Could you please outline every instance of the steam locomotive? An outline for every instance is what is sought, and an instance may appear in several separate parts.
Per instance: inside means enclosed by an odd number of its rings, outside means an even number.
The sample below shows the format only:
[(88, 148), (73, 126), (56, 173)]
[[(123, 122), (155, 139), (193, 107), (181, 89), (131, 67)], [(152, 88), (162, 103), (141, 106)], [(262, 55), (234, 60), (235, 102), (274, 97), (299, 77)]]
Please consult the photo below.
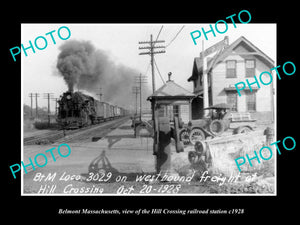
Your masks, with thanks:
[(106, 121), (115, 119), (126, 115), (128, 111), (121, 107), (115, 106), (105, 102), (101, 102), (97, 100), (90, 96), (84, 94), (78, 91), (79, 92), (66, 91), (61, 97), (58, 101), (58, 111), (57, 122), (65, 129), (75, 129)]

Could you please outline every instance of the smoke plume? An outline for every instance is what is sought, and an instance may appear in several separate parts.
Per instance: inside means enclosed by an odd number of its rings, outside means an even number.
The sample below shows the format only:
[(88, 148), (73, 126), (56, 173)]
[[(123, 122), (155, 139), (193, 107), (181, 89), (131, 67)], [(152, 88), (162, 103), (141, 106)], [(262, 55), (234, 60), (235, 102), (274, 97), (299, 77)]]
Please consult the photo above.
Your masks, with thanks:
[[(76, 88), (80, 90), (85, 90), (90, 93), (97, 94), (100, 92), (100, 87), (102, 88), (103, 100), (110, 103), (125, 106), (132, 102), (132, 88), (135, 84), (135, 77), (139, 75), (138, 71), (123, 65), (118, 65), (110, 58), (108, 54), (101, 50), (97, 49), (88, 41), (83, 41), (71, 40), (64, 43), (60, 48), (61, 52), (58, 56), (57, 68), (67, 84), (70, 91), (72, 91)], [(150, 93), (148, 89), (146, 94), (143, 90), (144, 98)]]

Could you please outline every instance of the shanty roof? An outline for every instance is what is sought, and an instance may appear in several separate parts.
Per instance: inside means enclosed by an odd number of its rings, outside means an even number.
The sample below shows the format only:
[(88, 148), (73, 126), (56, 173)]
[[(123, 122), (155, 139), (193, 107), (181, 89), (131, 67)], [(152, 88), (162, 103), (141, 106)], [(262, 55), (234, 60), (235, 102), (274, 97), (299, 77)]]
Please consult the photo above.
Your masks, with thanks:
[[(215, 54), (212, 58), (208, 58), (207, 63), (207, 67), (208, 71), (214, 67), (217, 63), (223, 60), (228, 56), (232, 54), (243, 55), (254, 55), (268, 66), (271, 67), (269, 68), (274, 67), (274, 61), (268, 56), (247, 39), (243, 36), (239, 38), (230, 45), (226, 47), (221, 51), (217, 54)], [(197, 76), (201, 73), (202, 73), (203, 66), (203, 62), (202, 57), (195, 57), (194, 59), (194, 63), (193, 67), (192, 76), (188, 78), (188, 81), (191, 81), (197, 79)], [(235, 48), (240, 45), (242, 45), (249, 52), (235, 52)]]
[(191, 98), (195, 97), (195, 95), (182, 87), (174, 82), (173, 80), (168, 80), (163, 86), (156, 90), (153, 94), (148, 97), (148, 99), (157, 98), (161, 98), (165, 97), (167, 98), (171, 97), (186, 98)]

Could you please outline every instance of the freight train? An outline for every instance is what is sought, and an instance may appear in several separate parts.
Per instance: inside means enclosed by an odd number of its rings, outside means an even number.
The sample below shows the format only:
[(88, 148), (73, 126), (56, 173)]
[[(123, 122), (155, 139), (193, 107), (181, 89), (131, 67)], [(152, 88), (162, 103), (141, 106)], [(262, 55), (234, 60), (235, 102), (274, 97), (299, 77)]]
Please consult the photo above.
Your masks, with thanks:
[(57, 121), (63, 129), (75, 129), (90, 125), (100, 123), (109, 120), (111, 120), (127, 115), (127, 110), (121, 107), (109, 104), (109, 103), (99, 101), (90, 96), (84, 94), (80, 92), (67, 91), (62, 95), (58, 101), (58, 112)]

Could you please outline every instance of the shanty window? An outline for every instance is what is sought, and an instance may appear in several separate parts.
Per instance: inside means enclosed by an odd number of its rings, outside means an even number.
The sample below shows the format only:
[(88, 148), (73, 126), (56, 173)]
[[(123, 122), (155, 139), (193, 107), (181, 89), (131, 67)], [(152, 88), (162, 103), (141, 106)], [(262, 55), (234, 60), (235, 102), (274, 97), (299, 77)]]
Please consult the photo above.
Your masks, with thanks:
[(247, 92), (246, 97), (246, 101), (247, 111), (256, 111), (256, 94), (253, 92)]
[(166, 117), (167, 115), (167, 110), (165, 105), (158, 105), (156, 111), (157, 109), (158, 117)]
[(226, 78), (236, 78), (236, 60), (229, 60), (227, 61), (226, 62)]
[(173, 108), (173, 113), (174, 117), (179, 117), (180, 112), (179, 111), (179, 105), (174, 105)]
[(169, 117), (172, 121), (176, 115), (177, 118), (178, 117), (180, 116), (180, 112), (179, 105), (160, 105), (158, 109), (157, 107), (158, 115), (158, 117)]
[(253, 59), (249, 60), (245, 60), (245, 67), (246, 77), (254, 77), (255, 75), (255, 60)]

